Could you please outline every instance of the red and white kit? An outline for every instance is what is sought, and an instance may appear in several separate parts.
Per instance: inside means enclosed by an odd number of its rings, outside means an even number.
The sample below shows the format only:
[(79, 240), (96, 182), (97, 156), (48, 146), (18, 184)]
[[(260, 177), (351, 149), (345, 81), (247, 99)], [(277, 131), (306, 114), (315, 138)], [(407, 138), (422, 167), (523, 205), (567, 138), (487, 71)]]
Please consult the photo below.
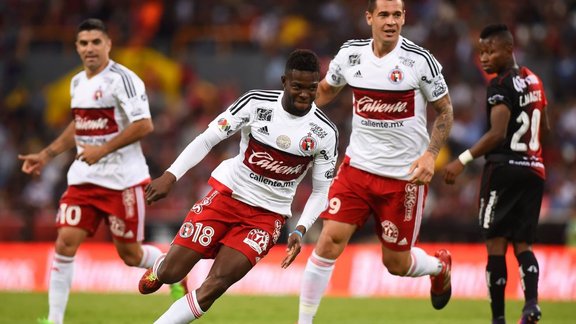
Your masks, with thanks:
[(448, 88), (441, 73), (442, 66), (428, 51), (401, 36), (396, 47), (389, 53), (381, 58), (376, 57), (372, 50), (372, 39), (358, 40), (350, 40), (344, 44), (330, 64), (326, 79), (332, 86), (338, 87), (349, 84), (353, 91), (353, 109), (352, 132), (346, 154), (350, 159), (350, 166), (381, 176), (405, 180), (409, 179), (408, 171), (411, 164), (426, 151), (429, 143), (426, 109), (427, 102), (432, 102), (447, 94)]
[[(83, 71), (74, 76), (71, 82), (71, 106), (76, 129), (75, 138), (77, 144), (101, 145), (114, 137), (132, 122), (146, 118), (151, 118), (148, 101), (143, 81), (134, 73), (120, 64), (110, 61), (107, 67), (101, 72), (89, 79)], [(68, 171), (68, 185), (91, 183), (110, 189), (121, 190), (139, 184), (150, 178), (147, 164), (139, 142), (135, 142), (107, 155), (93, 165), (89, 165), (83, 161), (75, 160)], [(81, 148), (77, 145), (77, 151), (81, 152)]]
[(337, 153), (337, 131), (335, 126), (315, 104), (305, 116), (295, 116), (286, 112), (281, 103), (284, 91), (272, 90), (253, 90), (245, 94), (211, 122), (207, 130), (190, 143), (168, 170), (179, 179), (184, 173), (202, 160), (214, 145), (240, 131), (241, 137), (239, 154), (222, 162), (211, 174), (210, 184), (218, 191), (249, 205), (259, 207), (286, 217), (291, 217), (291, 204), (297, 187), (305, 175), (309, 167), (313, 166), (312, 171), (313, 191), (303, 211), (299, 222), (308, 229), (326, 205), (327, 190), (334, 176)]
[[(68, 171), (68, 188), (60, 200), (60, 207), (56, 222), (58, 227), (71, 226), (86, 229), (90, 235), (94, 234), (103, 219), (109, 226), (112, 234), (117, 239), (130, 242), (142, 241), (144, 237), (144, 221), (145, 215), (143, 186), (150, 178), (148, 168), (139, 142), (135, 142), (110, 153), (93, 165), (89, 165), (83, 161), (75, 160)], [(134, 73), (120, 64), (110, 61), (105, 69), (88, 80), (84, 70), (73, 77), (71, 84), (71, 102), (72, 112), (75, 123), (75, 138), (78, 152), (82, 151), (80, 144), (101, 145), (116, 136), (132, 122), (150, 117), (150, 111), (143, 81)]]

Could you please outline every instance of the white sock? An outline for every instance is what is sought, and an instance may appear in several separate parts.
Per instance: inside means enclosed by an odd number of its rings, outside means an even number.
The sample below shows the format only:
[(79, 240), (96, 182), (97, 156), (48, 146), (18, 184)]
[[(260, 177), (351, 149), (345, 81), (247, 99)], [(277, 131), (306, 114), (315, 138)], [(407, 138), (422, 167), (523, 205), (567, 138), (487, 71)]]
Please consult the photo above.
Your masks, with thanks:
[(329, 259), (318, 256), (314, 250), (307, 262), (302, 281), (299, 306), (299, 324), (307, 324), (311, 323), (316, 313), (323, 295), (327, 287), (334, 268), (334, 264), (336, 260)]
[(52, 321), (56, 324), (62, 324), (67, 304), (73, 276), (74, 264), (74, 257), (63, 256), (55, 253), (50, 273), (49, 290), (48, 294), (49, 304), (49, 311), (48, 320)]
[(153, 266), (156, 259), (162, 255), (162, 251), (158, 248), (152, 245), (143, 245), (141, 246), (143, 253), (143, 255), (139, 265), (137, 266), (140, 268), (149, 268)]
[(158, 277), (158, 272), (157, 272), (160, 266), (164, 260), (166, 256), (166, 254), (161, 254), (160, 256), (156, 258), (152, 266), (152, 273)]
[(196, 295), (196, 291), (192, 291), (172, 304), (170, 308), (159, 318), (153, 324), (185, 324), (195, 320), (201, 317), (204, 313), (200, 307), (198, 303)]
[(440, 273), (442, 269), (442, 264), (438, 258), (429, 255), (423, 250), (417, 247), (412, 247), (411, 252), (412, 264), (405, 276), (410, 277), (419, 277), (427, 275), (436, 275)]

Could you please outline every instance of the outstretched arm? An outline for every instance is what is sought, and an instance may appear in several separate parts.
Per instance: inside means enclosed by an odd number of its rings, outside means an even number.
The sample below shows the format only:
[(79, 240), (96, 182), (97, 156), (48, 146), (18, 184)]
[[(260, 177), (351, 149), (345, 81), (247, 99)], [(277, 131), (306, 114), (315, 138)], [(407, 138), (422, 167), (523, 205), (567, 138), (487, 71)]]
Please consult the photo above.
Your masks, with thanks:
[(196, 137), (180, 154), (164, 174), (152, 181), (145, 189), (145, 196), (147, 204), (151, 204), (153, 202), (166, 197), (175, 182), (179, 179), (190, 169), (196, 165), (209, 153), (212, 148), (222, 140), (214, 128), (209, 127), (206, 131)]
[(18, 155), (18, 158), (23, 161), (22, 171), (27, 174), (31, 174), (36, 176), (40, 175), (43, 168), (49, 161), (61, 153), (75, 147), (75, 141), (74, 137), (75, 131), (75, 123), (73, 120), (60, 135), (54, 141), (41, 151), (38, 153), (22, 155)]
[(426, 184), (430, 182), (434, 174), (435, 161), (441, 149), (445, 144), (448, 138), (453, 122), (453, 108), (449, 94), (446, 95), (431, 103), (437, 114), (437, 116), (434, 122), (431, 134), (430, 143), (425, 153), (416, 160), (411, 166), (409, 172), (412, 176), (410, 182), (418, 184)]

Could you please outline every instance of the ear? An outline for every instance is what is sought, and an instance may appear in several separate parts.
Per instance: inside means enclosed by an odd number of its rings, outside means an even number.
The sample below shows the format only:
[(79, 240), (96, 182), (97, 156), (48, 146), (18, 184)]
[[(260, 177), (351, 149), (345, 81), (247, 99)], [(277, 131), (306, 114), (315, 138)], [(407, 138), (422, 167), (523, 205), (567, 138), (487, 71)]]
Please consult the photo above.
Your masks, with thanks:
[(367, 25), (371, 26), (372, 24), (372, 14), (368, 11), (365, 12), (365, 17), (367, 24)]
[(281, 82), (284, 87), (287, 79), (285, 75), (282, 75), (281, 78)]

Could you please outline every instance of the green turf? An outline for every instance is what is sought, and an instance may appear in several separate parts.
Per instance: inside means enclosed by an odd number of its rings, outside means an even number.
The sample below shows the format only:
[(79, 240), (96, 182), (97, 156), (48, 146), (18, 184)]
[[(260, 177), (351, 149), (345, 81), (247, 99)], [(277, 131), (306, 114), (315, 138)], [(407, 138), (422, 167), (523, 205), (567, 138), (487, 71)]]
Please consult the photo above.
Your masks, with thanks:
[[(488, 302), (484, 300), (452, 300), (444, 310), (437, 311), (432, 308), (428, 300), (421, 299), (361, 298), (324, 298), (315, 323), (348, 323), (352, 324), (363, 323), (439, 323), (490, 323)], [(146, 296), (134, 294), (98, 294), (72, 293), (66, 317), (66, 324), (85, 323), (151, 323), (170, 306), (172, 302), (167, 294), (150, 295)], [(233, 296), (225, 296), (214, 304), (210, 312), (205, 315), (199, 323), (262, 323), (294, 324), (297, 318), (297, 297)], [(0, 295), (0, 323), (35, 323), (36, 318), (47, 315), (47, 295), (43, 293), (2, 293)], [(574, 302), (545, 302), (541, 303), (544, 315), (542, 323), (576, 323), (573, 316), (576, 306)], [(507, 318), (509, 323), (517, 323), (522, 302), (507, 301)]]

